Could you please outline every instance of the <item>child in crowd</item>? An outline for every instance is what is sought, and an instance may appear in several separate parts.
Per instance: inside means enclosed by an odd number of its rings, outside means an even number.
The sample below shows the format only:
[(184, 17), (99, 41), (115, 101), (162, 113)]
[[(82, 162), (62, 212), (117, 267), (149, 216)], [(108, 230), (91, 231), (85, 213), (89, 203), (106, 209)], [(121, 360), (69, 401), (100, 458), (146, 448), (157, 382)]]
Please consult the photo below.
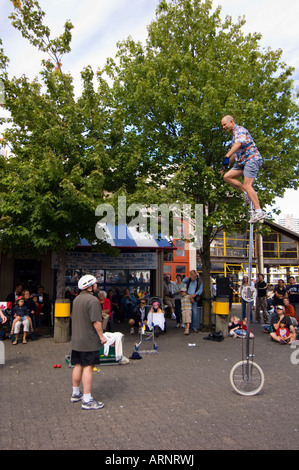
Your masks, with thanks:
[(32, 322), (31, 318), (30, 318), (28, 309), (27, 308), (24, 304), (24, 298), (20, 295), (16, 300), (16, 304), (14, 307), (12, 311), (12, 315), (14, 318), (11, 329), (11, 334), (15, 333), (14, 332), (14, 328), (17, 322), (20, 321), (29, 320), (30, 330), (33, 331)]
[(24, 297), (21, 296), (16, 299), (16, 304), (13, 309), (12, 312), (12, 316), (14, 316), (14, 319), (11, 326), (11, 330), (10, 334), (12, 335), (14, 331), (15, 325), (18, 321), (28, 320), (30, 325), (30, 330), (32, 331), (33, 330), (32, 325), (32, 321), (29, 315), (28, 309), (24, 304)]
[(246, 336), (246, 332), (242, 329), (242, 323), (239, 317), (235, 316), (231, 316), (230, 319), (228, 326), (229, 332), (229, 336), (233, 336), (235, 338), (240, 337), (244, 337)]
[[(247, 318), (244, 318), (241, 324), (241, 327), (244, 332), (245, 332), (245, 336), (246, 336), (247, 330)], [(250, 330), (249, 336), (250, 338), (254, 338), (254, 336), (252, 332)]]
[(187, 294), (187, 288), (185, 287), (181, 287), (180, 292), (181, 290), (181, 303), (182, 321), (185, 325), (185, 329), (184, 334), (189, 336), (190, 332), (190, 325), (192, 317), (192, 306), (193, 300), (190, 295)]
[(43, 306), (38, 300), (38, 295), (36, 294), (32, 294), (32, 299), (35, 304), (36, 309), (35, 318), (35, 333), (38, 334), (38, 330), (40, 327), (40, 320), (41, 310)]
[(286, 321), (280, 321), (280, 325), (276, 332), (277, 337), (278, 337), (280, 345), (281, 344), (288, 344), (290, 340), (291, 336), (289, 330), (288, 330)]

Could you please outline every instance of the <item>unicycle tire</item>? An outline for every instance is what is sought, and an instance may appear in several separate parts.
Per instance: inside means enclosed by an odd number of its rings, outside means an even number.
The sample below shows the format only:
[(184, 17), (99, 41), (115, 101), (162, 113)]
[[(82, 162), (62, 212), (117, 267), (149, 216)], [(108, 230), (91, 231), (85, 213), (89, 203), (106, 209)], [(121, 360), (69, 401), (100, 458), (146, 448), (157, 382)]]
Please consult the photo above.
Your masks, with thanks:
[(248, 368), (249, 366), (249, 376), (246, 375), (247, 361), (243, 360), (235, 364), (231, 370), (230, 375), (230, 382), (234, 391), (241, 395), (246, 396), (253, 396), (259, 393), (262, 389), (264, 385), (264, 375), (263, 371), (259, 365), (249, 360)]

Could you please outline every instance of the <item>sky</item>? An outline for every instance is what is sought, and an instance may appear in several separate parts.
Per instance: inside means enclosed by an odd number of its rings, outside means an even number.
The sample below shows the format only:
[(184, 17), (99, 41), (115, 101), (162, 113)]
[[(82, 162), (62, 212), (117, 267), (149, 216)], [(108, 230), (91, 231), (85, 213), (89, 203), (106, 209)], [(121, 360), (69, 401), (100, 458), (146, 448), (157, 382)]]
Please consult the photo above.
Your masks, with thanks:
[[(39, 4), (46, 14), (44, 22), (50, 27), (52, 37), (62, 33), (65, 21), (70, 20), (74, 26), (72, 34), (71, 52), (63, 58), (62, 66), (64, 71), (72, 74), (76, 88), (80, 86), (80, 73), (86, 65), (90, 65), (95, 72), (98, 67), (103, 67), (108, 57), (115, 57), (117, 50), (117, 42), (126, 39), (129, 35), (136, 41), (140, 41), (144, 43), (147, 37), (147, 27), (155, 18), (158, 0), (39, 0)], [(269, 47), (274, 50), (283, 49), (282, 60), (295, 68), (294, 77), (295, 88), (299, 88), (299, 35), (298, 30), (299, 0), (287, 0), (283, 2), (279, 0), (213, 0), (213, 9), (220, 5), (222, 9), (222, 18), (229, 14), (235, 22), (241, 16), (245, 16), (246, 22), (243, 28), (244, 33), (262, 33), (260, 45), (265, 48)], [(23, 74), (32, 79), (38, 75), (41, 68), (41, 59), (45, 57), (40, 53), (23, 38), (20, 32), (13, 28), (8, 17), (13, 10), (10, 0), (0, 0), (0, 36), (2, 40), (5, 54), (10, 58), (9, 75), (18, 77)], [(295, 218), (299, 218), (299, 191), (287, 190), (284, 197), (276, 200), (275, 207), (279, 208), (283, 214), (293, 214)], [(273, 216), (276, 221), (283, 216)]]

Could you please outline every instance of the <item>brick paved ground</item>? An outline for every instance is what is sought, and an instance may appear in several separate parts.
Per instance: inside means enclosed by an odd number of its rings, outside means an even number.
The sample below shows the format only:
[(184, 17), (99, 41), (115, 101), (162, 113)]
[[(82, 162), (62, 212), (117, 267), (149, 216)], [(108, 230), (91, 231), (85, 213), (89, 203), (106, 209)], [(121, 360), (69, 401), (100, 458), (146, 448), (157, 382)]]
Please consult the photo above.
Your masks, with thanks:
[[(263, 369), (265, 376), (265, 384), (261, 393), (253, 397), (243, 397), (234, 392), (229, 381), (229, 373), (234, 364), (241, 360), (243, 340), (228, 338), (219, 343), (202, 340), (206, 333), (194, 333), (188, 337), (183, 335), (183, 330), (174, 328), (174, 322), (169, 319), (167, 333), (157, 339), (159, 354), (144, 354), (141, 360), (133, 361), (126, 365), (100, 366), (100, 370), (94, 372), (93, 393), (95, 398), (105, 403), (105, 408), (98, 411), (82, 411), (79, 403), (75, 404), (70, 403), (71, 385), (71, 369), (64, 363), (64, 358), (70, 351), (69, 343), (55, 344), (52, 337), (42, 337), (25, 345), (21, 343), (14, 347), (7, 339), (5, 343), (6, 363), (0, 366), (1, 390), (1, 432), (0, 443), (2, 449), (47, 450), (142, 450), (263, 449), (299, 449), (299, 417), (298, 408), (299, 364), (291, 364), (291, 353), (299, 363), (299, 345), (294, 349), (271, 342), (259, 325), (252, 325), (255, 333), (255, 360)], [(124, 323), (119, 330), (125, 333), (124, 352), (126, 357), (130, 357), (140, 336), (130, 336)], [(53, 364), (62, 364), (61, 369), (54, 369)], [(191, 348), (188, 343), (196, 343)]]

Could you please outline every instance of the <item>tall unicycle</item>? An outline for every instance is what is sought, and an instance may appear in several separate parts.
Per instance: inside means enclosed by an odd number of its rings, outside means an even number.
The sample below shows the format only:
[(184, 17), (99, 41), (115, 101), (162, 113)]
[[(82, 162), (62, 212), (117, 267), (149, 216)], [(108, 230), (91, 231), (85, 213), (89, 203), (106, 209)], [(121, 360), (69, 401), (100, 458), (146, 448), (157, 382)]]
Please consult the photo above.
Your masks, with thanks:
[[(251, 287), (252, 267), (253, 245), (254, 224), (250, 222), (249, 245), (249, 260), (248, 287), (243, 297), (246, 302), (246, 310), (247, 328), (245, 341), (242, 341), (242, 360), (234, 365), (230, 373), (230, 381), (234, 391), (243, 396), (252, 396), (258, 394), (262, 389), (264, 385), (264, 373), (260, 366), (253, 361), (254, 355), (254, 338), (250, 338), (250, 325), (252, 305), (253, 301), (254, 301), (255, 289)], [(253, 208), (251, 202), (251, 210)]]

